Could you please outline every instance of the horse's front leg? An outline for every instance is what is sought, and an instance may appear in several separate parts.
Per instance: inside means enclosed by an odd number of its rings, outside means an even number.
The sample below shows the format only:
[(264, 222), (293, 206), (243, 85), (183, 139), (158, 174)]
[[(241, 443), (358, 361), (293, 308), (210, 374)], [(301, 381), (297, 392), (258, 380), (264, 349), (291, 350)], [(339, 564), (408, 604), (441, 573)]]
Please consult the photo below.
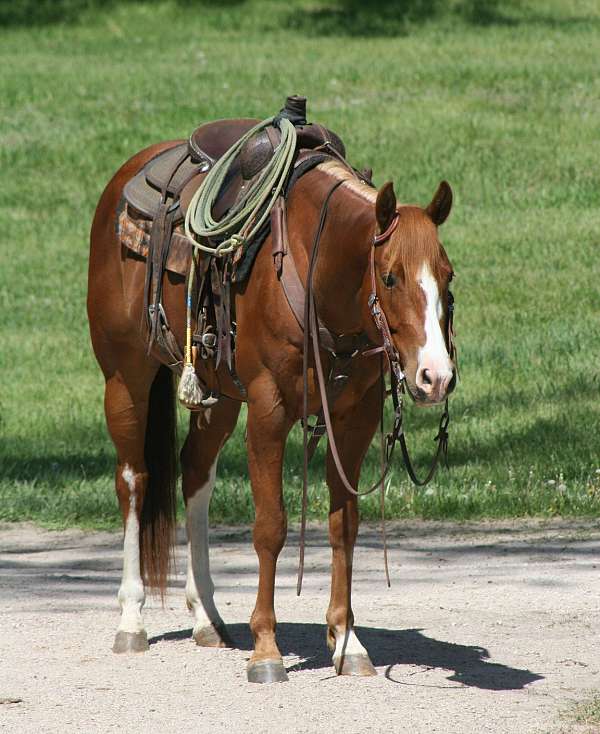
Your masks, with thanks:
[[(338, 675), (376, 675), (376, 671), (365, 649), (354, 632), (354, 618), (351, 603), (351, 595), (353, 552), (359, 524), (357, 497), (348, 492), (342, 483), (329, 448), (327, 459), (327, 480), (330, 492), (329, 534), (332, 551), (332, 571), (331, 594), (327, 617), (328, 628), (327, 643), (333, 654), (333, 662)], [(360, 402), (333, 416), (334, 433), (342, 465), (352, 486), (357, 489), (361, 465), (377, 426), (380, 407), (380, 387), (378, 383), (366, 393)]]
[(248, 664), (247, 675), (250, 682), (266, 683), (284, 681), (288, 679), (275, 638), (276, 622), (274, 607), (274, 589), (277, 559), (285, 541), (287, 530), (287, 521), (282, 492), (282, 467), (285, 442), (292, 423), (287, 417), (278, 392), (272, 382), (264, 380), (261, 385), (253, 382), (249, 397), (247, 425), (247, 445), (249, 469), (255, 506), (254, 545), (259, 560), (259, 580), (256, 604), (250, 621), (250, 625), (254, 640), (254, 651)]

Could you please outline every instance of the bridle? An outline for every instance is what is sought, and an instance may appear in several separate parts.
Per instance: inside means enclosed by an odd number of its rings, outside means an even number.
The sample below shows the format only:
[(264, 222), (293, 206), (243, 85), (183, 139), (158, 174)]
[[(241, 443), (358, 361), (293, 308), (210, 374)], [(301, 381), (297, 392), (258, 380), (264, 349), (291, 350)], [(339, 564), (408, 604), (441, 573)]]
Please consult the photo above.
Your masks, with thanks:
[[(358, 349), (350, 356), (380, 356), (381, 404), (380, 426), (382, 470), (379, 479), (366, 490), (360, 491), (353, 487), (348, 479), (341, 462), (333, 430), (325, 377), (320, 354), (319, 331), (313, 287), (313, 279), (321, 238), (325, 225), (329, 205), (332, 195), (345, 180), (338, 180), (329, 191), (323, 203), (309, 262), (304, 310), (303, 379), (303, 437), (304, 457), (303, 488), (300, 539), (300, 554), (297, 589), (298, 595), (301, 590), (303, 571), (308, 488), (309, 434), (311, 429), (308, 423), (308, 362), (311, 337), (317, 378), (322, 405), (322, 414), (329, 443), (329, 448), (340, 479), (346, 490), (354, 496), (364, 496), (381, 487), (382, 529), (386, 578), (389, 586), (386, 538), (384, 520), (384, 481), (389, 472), (396, 443), (400, 445), (408, 475), (415, 485), (423, 486), (431, 481), (443, 456), (447, 466), (448, 429), (449, 419), (448, 398), (446, 398), (435, 441), (438, 445), (425, 479), (419, 479), (416, 475), (405, 440), (403, 426), (403, 391), (409, 392), (399, 353), (394, 344), (387, 319), (377, 294), (375, 267), (375, 252), (377, 247), (386, 243), (397, 228), (400, 216), (397, 211), (384, 232), (373, 237), (370, 253), (370, 269), (371, 291), (368, 300), (369, 310), (381, 338), (381, 345), (368, 344), (366, 349)], [(394, 417), (392, 430), (385, 436), (383, 426), (384, 403), (386, 395), (384, 362), (386, 358), (389, 367), (391, 384), (389, 393), (394, 404)], [(453, 327), (454, 299), (449, 290), (446, 323), (446, 340), (450, 358), (454, 361), (456, 352)]]
[[(368, 301), (370, 312), (382, 339), (382, 346), (369, 350), (364, 354), (374, 354), (382, 350), (387, 359), (390, 370), (391, 380), (390, 392), (394, 407), (394, 425), (391, 433), (386, 436), (386, 475), (389, 468), (389, 464), (396, 442), (400, 443), (404, 463), (410, 478), (416, 486), (426, 486), (434, 476), (441, 457), (447, 463), (449, 412), (448, 398), (446, 397), (442, 414), (440, 418), (438, 432), (434, 440), (439, 444), (425, 478), (420, 480), (416, 475), (406, 444), (403, 428), (403, 391), (413, 397), (406, 384), (406, 377), (403, 370), (399, 353), (394, 344), (386, 316), (377, 295), (375, 268), (375, 248), (387, 242), (397, 227), (400, 216), (397, 211), (390, 224), (384, 232), (379, 235), (374, 236), (370, 254), (370, 268), (371, 292)], [(446, 325), (446, 341), (450, 358), (453, 362), (456, 354), (453, 326), (454, 300), (452, 293), (448, 290), (448, 299)]]

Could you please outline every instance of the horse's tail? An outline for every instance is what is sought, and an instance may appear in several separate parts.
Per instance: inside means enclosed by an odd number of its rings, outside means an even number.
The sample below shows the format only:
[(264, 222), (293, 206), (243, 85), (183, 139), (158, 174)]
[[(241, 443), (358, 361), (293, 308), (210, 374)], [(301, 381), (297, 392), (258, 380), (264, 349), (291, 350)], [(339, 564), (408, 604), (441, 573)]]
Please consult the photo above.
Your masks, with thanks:
[(172, 557), (173, 539), (176, 516), (177, 445), (175, 397), (172, 372), (166, 367), (161, 365), (151, 387), (144, 450), (147, 469), (149, 475), (148, 484), (142, 507), (140, 529), (140, 551), (142, 575), (146, 584), (160, 593), (164, 598)]

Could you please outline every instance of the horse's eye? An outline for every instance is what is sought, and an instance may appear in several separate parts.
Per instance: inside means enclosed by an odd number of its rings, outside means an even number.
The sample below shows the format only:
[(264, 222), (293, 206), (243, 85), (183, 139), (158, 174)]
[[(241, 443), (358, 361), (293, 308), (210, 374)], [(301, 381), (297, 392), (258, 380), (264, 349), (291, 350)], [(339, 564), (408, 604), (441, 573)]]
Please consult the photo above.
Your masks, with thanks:
[(452, 282), (452, 281), (454, 277), (454, 273), (455, 272), (451, 271), (448, 277), (448, 283)]
[(382, 277), (383, 282), (386, 287), (387, 288), (391, 288), (396, 284), (397, 280), (396, 276), (393, 273), (389, 272), (390, 273), (383, 274)]

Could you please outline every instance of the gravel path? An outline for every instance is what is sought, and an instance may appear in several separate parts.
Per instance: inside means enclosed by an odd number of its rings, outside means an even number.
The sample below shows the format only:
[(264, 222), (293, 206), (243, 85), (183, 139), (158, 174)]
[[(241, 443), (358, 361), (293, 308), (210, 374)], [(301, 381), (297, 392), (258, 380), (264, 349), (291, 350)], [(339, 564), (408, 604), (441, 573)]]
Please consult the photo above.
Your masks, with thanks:
[(279, 565), (277, 604), (279, 640), (291, 681), (264, 687), (246, 683), (245, 664), (251, 647), (247, 623), (253, 604), (257, 578), (254, 552), (247, 529), (223, 528), (213, 531), (212, 558), (217, 603), (239, 649), (217, 650), (196, 647), (190, 639), (191, 624), (183, 599), (183, 533), (178, 537), (177, 570), (164, 609), (150, 597), (145, 615), (151, 645), (148, 654), (118, 657), (109, 652), (118, 620), (116, 598), (121, 562), (119, 533), (47, 532), (28, 524), (0, 526), (0, 729), (4, 732), (187, 732), (320, 732), (501, 733), (528, 734), (576, 730), (560, 713), (600, 686), (599, 622), (600, 612), (600, 528), (597, 523), (559, 521), (544, 523), (467, 524), (395, 523), (390, 530), (392, 589), (385, 588), (377, 530), (363, 526), (355, 562), (354, 608), (360, 636), (380, 674), (374, 678), (336, 678), (325, 647), (324, 615), (328, 599), (329, 551), (324, 527), (310, 528), (304, 591), (299, 599), (295, 595), (297, 536), (292, 532)]

